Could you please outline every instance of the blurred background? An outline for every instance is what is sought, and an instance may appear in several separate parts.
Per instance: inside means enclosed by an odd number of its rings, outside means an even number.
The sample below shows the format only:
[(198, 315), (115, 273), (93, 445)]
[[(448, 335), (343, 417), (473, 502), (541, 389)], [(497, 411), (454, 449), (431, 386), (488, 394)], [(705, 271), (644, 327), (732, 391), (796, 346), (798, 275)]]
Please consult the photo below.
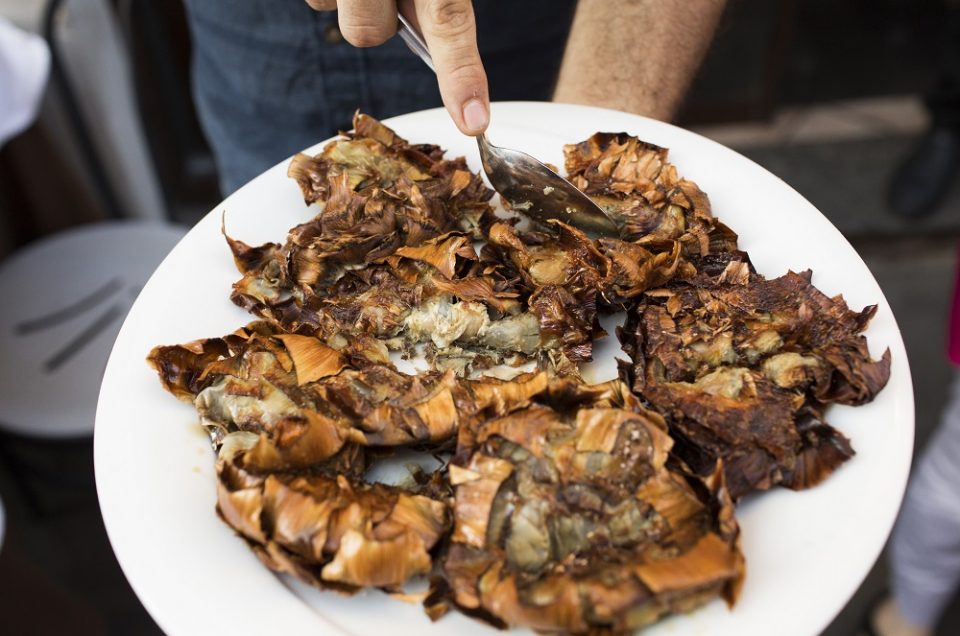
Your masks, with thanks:
[[(45, 41), (51, 54), (35, 63), (48, 77), (32, 121), (0, 148), (0, 331), (0, 436), (0, 490), (6, 521), (0, 552), (0, 631), (7, 633), (143, 634), (159, 632), (127, 584), (108, 544), (97, 504), (92, 465), (93, 412), (99, 380), (112, 340), (139, 287), (181, 234), (221, 201), (216, 165), (195, 113), (190, 82), (191, 40), (184, 9), (179, 0), (0, 0), (0, 18)], [(945, 154), (948, 187), (920, 212), (891, 201), (891, 191), (905, 164), (926, 159), (912, 154), (934, 123), (924, 100), (939, 80), (943, 60), (941, 30), (948, 11), (943, 0), (730, 0), (720, 31), (682, 111), (680, 123), (739, 151), (768, 168), (811, 200), (846, 236), (866, 260), (893, 307), (908, 347), (916, 394), (918, 452), (936, 424), (953, 374), (944, 352), (960, 222), (960, 188), (955, 157)], [(882, 558), (848, 607), (825, 634), (856, 634), (865, 608), (887, 583)], [(139, 262), (119, 266), (109, 247), (129, 234), (143, 247)], [(938, 633), (960, 634), (960, 604), (954, 603)], [(57, 334), (62, 348), (42, 346), (42, 333)]]

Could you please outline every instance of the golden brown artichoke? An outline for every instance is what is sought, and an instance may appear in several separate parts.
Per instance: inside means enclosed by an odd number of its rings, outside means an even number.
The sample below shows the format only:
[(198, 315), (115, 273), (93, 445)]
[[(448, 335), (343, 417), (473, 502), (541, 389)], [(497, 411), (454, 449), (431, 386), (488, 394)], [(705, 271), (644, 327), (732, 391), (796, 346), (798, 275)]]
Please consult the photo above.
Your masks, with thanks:
[(627, 633), (672, 612), (687, 611), (720, 594), (733, 604), (744, 570), (731, 503), (719, 472), (703, 482), (690, 478), (669, 460), (672, 443), (662, 417), (644, 408), (619, 381), (590, 387), (568, 381), (556, 381), (525, 408), (461, 431), (456, 457), (449, 467), (450, 484), (455, 489), (451, 543), (442, 562), (445, 585), (428, 600), (428, 611), (438, 614), (449, 604), (496, 625), (519, 625), (552, 634)]
[(797, 490), (814, 486), (854, 454), (848, 440), (823, 420), (822, 411), (828, 403), (861, 404), (871, 400), (888, 381), (890, 365), (889, 351), (878, 361), (872, 360), (862, 333), (877, 309), (874, 305), (853, 313), (840, 297), (828, 298), (810, 283), (812, 273), (790, 273), (769, 281), (752, 272), (747, 263), (732, 261), (718, 277), (703, 276), (648, 293), (630, 314), (620, 336), (632, 363), (621, 368), (632, 388), (668, 419), (678, 454), (701, 475), (711, 471), (717, 459), (721, 458), (733, 498), (781, 484)]
[[(498, 627), (523, 626), (548, 634), (627, 634), (668, 614), (688, 611), (718, 596), (734, 604), (745, 573), (733, 503), (746, 493), (781, 485), (800, 490), (820, 482), (853, 454), (849, 441), (822, 418), (829, 403), (861, 404), (874, 398), (889, 378), (890, 352), (873, 361), (862, 333), (877, 308), (856, 312), (812, 286), (810, 272), (767, 280), (755, 272), (735, 233), (712, 215), (707, 195), (669, 163), (667, 150), (622, 133), (600, 133), (563, 149), (570, 180), (607, 210), (620, 229), (620, 238), (592, 239), (575, 227), (558, 222), (524, 228), (516, 218), (497, 217), (488, 203), (492, 193), (461, 159), (446, 159), (438, 146), (409, 143), (380, 122), (357, 113), (353, 131), (327, 144), (318, 156), (297, 155), (288, 169), (308, 202), (322, 205), (316, 217), (292, 229), (284, 242), (253, 246), (226, 236), (242, 278), (233, 286), (232, 301), (263, 319), (226, 336), (153, 349), (148, 358), (166, 390), (195, 407), (217, 450), (217, 512), (269, 567), (319, 587), (350, 593), (369, 586), (397, 594), (415, 576), (432, 579), (424, 607), (433, 619), (454, 608)], [(621, 381), (586, 386), (577, 365), (592, 358), (602, 313), (625, 310), (629, 317), (618, 335), (630, 361), (621, 361)], [(415, 472), (404, 486), (369, 482), (365, 477), (378, 459), (402, 447), (431, 453), (446, 462), (434, 473)], [(389, 351), (425, 356), (432, 369), (411, 376), (390, 362)]]
[(201, 421), (217, 446), (230, 433), (241, 431), (257, 435), (257, 442), (244, 451), (244, 466), (263, 472), (305, 470), (322, 464), (354, 444), (363, 447), (391, 447), (409, 445), (429, 445), (436, 451), (452, 440), (461, 424), (509, 411), (548, 385), (546, 373), (522, 374), (509, 382), (493, 378), (463, 379), (448, 371), (410, 375), (399, 372), (390, 362), (382, 345), (372, 338), (336, 338), (328, 344), (314, 337), (280, 333), (267, 323), (253, 323), (229, 336), (181, 345), (155, 347), (148, 358), (168, 390), (196, 406)]

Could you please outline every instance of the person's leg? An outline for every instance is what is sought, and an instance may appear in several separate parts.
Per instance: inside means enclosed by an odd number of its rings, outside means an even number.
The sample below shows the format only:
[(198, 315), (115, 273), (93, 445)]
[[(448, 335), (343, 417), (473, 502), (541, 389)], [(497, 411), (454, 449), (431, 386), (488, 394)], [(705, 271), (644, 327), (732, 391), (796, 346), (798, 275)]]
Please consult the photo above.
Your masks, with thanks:
[(932, 630), (946, 606), (952, 598), (960, 581), (960, 375), (952, 386), (950, 399), (943, 413), (940, 425), (929, 442), (911, 480), (891, 542), (891, 590), (896, 609), (908, 624), (926, 630)]

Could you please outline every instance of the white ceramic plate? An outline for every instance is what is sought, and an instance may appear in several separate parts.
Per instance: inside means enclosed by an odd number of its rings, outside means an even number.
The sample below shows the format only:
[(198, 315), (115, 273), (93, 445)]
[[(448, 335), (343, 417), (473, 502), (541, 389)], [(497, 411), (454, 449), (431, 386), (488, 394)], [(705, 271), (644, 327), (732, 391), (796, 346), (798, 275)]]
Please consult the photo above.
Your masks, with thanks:
[[(143, 360), (152, 346), (226, 334), (252, 318), (227, 300), (231, 284), (239, 277), (219, 229), (222, 212), (231, 235), (252, 244), (284, 240), (287, 230), (317, 212), (304, 207), (298, 187), (286, 177), (286, 160), (250, 182), (205, 217), (174, 249), (141, 292), (118, 337), (104, 377), (96, 421), (95, 456), (98, 491), (108, 533), (122, 568), (147, 609), (166, 632), (175, 635), (228, 633), (232, 636), (291, 633), (371, 635), (492, 634), (494, 630), (454, 612), (432, 625), (420, 609), (370, 591), (347, 599), (274, 576), (215, 514), (213, 453), (191, 407), (167, 395)], [(715, 213), (738, 232), (758, 271), (770, 277), (811, 267), (816, 285), (830, 296), (842, 292), (853, 309), (876, 303), (880, 308), (867, 333), (874, 357), (891, 348), (893, 363), (889, 384), (873, 403), (860, 408), (830, 407), (827, 420), (851, 438), (858, 454), (820, 487), (801, 493), (780, 490), (748, 499), (738, 509), (748, 573), (741, 600), (731, 612), (718, 600), (690, 615), (672, 618), (646, 634), (812, 635), (820, 632), (846, 603), (878, 556), (892, 526), (908, 474), (914, 431), (912, 385), (903, 343), (891, 310), (868, 268), (839, 232), (804, 198), (772, 174), (733, 151), (687, 131), (641, 117), (596, 108), (538, 103), (502, 103), (493, 105), (491, 135), (494, 142), (527, 151), (541, 159), (562, 166), (562, 144), (582, 140), (597, 131), (626, 131), (670, 149), (671, 161), (710, 196)], [(452, 156), (465, 155), (474, 171), (480, 168), (475, 143), (457, 132), (441, 109), (404, 115), (386, 122), (409, 141), (441, 143)], [(596, 381), (612, 377), (618, 348), (612, 336), (599, 347), (592, 375)]]

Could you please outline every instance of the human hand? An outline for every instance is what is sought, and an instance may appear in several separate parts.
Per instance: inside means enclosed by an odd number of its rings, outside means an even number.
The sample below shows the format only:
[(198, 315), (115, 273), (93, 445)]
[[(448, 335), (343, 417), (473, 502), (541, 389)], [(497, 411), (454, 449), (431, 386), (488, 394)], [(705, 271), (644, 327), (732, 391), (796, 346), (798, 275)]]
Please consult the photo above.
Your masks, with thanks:
[(474, 15), (471, 0), (306, 0), (308, 5), (318, 11), (337, 10), (340, 30), (345, 40), (357, 47), (370, 47), (380, 45), (396, 33), (398, 8), (421, 32), (429, 48), (437, 73), (440, 91), (445, 106), (454, 122), (464, 134), (479, 135), (486, 129), (489, 121), (489, 97), (486, 77), (477, 46)]

